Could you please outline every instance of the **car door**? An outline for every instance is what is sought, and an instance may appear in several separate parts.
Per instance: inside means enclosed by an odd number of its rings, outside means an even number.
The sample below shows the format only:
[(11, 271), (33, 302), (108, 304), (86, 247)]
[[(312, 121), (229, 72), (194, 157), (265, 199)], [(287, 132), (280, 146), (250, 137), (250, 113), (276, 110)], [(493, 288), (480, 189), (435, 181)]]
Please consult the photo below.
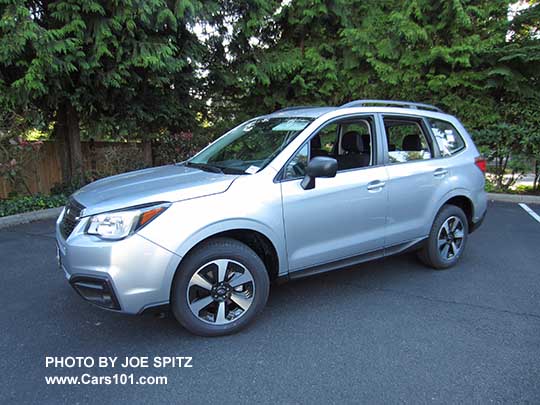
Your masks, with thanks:
[(448, 177), (448, 171), (443, 164), (443, 159), (438, 159), (438, 151), (422, 118), (417, 117), (385, 115), (381, 117), (385, 133), (385, 157), (388, 174), (388, 181), (387, 185), (389, 202), (386, 243), (387, 247), (396, 246), (426, 236), (429, 232), (433, 215), (432, 208), (438, 195), (437, 189), (447, 187)]
[[(383, 248), (387, 205), (387, 173), (385, 167), (377, 164), (380, 152), (378, 148), (381, 142), (377, 140), (376, 121), (373, 116), (364, 115), (328, 123), (308, 140), (285, 167), (281, 187), (283, 205), (284, 225), (290, 271), (292, 272), (355, 257), (369, 252), (373, 252)], [(317, 178), (314, 189), (304, 190), (300, 184), (304, 170), (309, 158), (313, 156), (309, 150), (317, 150), (317, 157), (322, 155), (336, 158), (338, 162), (348, 160), (347, 168), (339, 170), (334, 178)], [(359, 165), (354, 166), (355, 156), (346, 155), (341, 144), (345, 131), (357, 133), (351, 138), (358, 140), (369, 135), (369, 145), (365, 146), (363, 152), (356, 144)], [(364, 125), (365, 133), (358, 132)], [(367, 142), (357, 141), (364, 146)]]

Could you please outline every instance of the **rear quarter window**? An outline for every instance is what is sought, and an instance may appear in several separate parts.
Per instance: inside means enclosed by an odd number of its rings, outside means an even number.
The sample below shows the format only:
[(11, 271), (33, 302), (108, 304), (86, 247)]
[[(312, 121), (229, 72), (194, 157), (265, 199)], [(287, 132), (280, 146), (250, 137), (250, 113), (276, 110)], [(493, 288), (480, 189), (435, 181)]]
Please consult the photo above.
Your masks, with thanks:
[(445, 157), (453, 155), (459, 152), (465, 148), (465, 143), (462, 137), (454, 126), (450, 122), (432, 118), (428, 118), (429, 125), (434, 135), (442, 156)]

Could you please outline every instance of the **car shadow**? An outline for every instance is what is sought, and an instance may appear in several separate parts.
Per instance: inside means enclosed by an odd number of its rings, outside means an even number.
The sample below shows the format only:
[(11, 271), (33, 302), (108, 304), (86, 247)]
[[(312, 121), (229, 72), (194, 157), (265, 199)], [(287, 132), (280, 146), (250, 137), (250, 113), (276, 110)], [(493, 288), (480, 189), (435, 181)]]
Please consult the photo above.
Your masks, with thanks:
[[(311, 312), (313, 308), (320, 305), (321, 300), (327, 301), (332, 300), (332, 307), (349, 306), (351, 297), (359, 294), (366, 293), (388, 288), (396, 288), (402, 284), (404, 280), (410, 280), (413, 275), (417, 278), (433, 275), (433, 271), (419, 262), (414, 253), (406, 253), (388, 258), (383, 258), (361, 264), (282, 283), (272, 283), (269, 299), (266, 308), (255, 323), (239, 334), (250, 333), (268, 323), (284, 322), (294, 314), (300, 314), (304, 311)], [(177, 323), (171, 311), (166, 311), (147, 313), (141, 316), (133, 316), (111, 313), (105, 314), (115, 319), (114, 323), (120, 323), (125, 331), (135, 327), (137, 332), (134, 336), (126, 332), (132, 339), (138, 335), (146, 336), (147, 331), (153, 338), (158, 332), (160, 340), (167, 339), (187, 341), (200, 341), (200, 337), (193, 336)], [(91, 308), (99, 313), (103, 310)], [(340, 290), (339, 294), (334, 293), (336, 289)]]

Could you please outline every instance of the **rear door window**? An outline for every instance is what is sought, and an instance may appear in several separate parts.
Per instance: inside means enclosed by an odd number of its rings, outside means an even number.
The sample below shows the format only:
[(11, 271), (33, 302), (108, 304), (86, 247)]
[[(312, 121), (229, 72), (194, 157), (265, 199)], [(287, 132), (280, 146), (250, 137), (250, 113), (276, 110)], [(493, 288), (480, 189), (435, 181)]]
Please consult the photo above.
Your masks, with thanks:
[(427, 160), (433, 158), (433, 152), (428, 141), (428, 137), (423, 128), (421, 122), (415, 119), (387, 117), (384, 117), (384, 124), (387, 138), (388, 152), (388, 159), (390, 164), (401, 163), (418, 160)]

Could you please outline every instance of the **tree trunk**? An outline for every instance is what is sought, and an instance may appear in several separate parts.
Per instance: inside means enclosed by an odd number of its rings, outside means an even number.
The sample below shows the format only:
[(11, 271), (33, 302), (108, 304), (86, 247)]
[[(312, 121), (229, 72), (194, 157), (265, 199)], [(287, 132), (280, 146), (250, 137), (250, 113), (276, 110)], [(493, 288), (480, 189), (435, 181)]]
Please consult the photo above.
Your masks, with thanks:
[(56, 124), (54, 129), (55, 137), (60, 146), (60, 151), (63, 183), (67, 184), (78, 184), (83, 182), (83, 161), (80, 137), (79, 118), (78, 113), (70, 103), (66, 102), (59, 107)]
[(143, 151), (144, 161), (145, 167), (151, 167), (154, 165), (153, 156), (152, 145), (151, 141), (147, 140), (144, 140), (142, 146), (143, 144)]

